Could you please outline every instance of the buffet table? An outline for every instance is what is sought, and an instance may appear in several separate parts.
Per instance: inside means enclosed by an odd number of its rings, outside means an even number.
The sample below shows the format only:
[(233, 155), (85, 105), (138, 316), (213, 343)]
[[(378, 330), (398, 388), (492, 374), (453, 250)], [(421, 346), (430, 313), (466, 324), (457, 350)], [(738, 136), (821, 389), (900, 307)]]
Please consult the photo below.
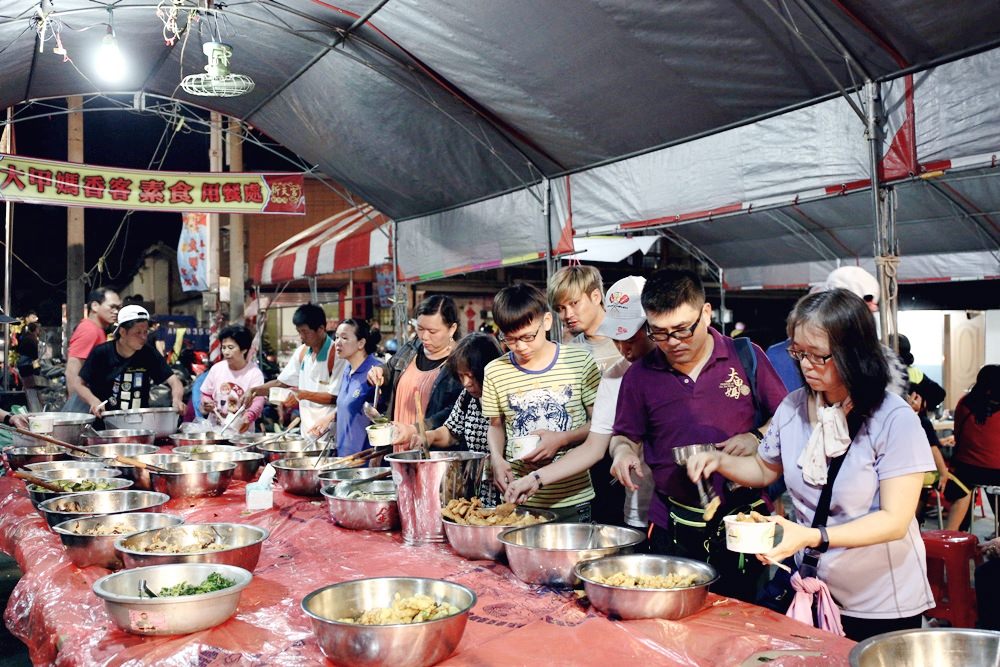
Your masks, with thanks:
[(213, 629), (185, 636), (144, 637), (117, 630), (90, 585), (109, 571), (94, 566), (80, 570), (65, 557), (60, 541), (30, 504), (21, 481), (0, 476), (0, 550), (15, 557), (24, 573), (13, 593), (3, 619), (12, 632), (28, 646), (35, 665), (168, 665), (210, 667), (225, 665), (319, 665), (325, 662), (300, 602), (307, 593), (328, 584), (356, 578), (405, 575), (446, 579), (464, 584), (479, 595), (458, 651), (442, 664), (476, 666), (621, 664), (650, 665), (845, 665), (853, 642), (809, 627), (762, 608), (710, 594), (705, 609), (681, 621), (612, 621), (590, 608), (579, 592), (524, 585), (503, 565), (487, 561), (469, 561), (455, 555), (446, 544), (415, 547), (403, 545), (400, 534), (350, 531), (335, 526), (329, 519), (325, 501), (291, 496), (276, 489), (274, 509), (250, 514), (244, 510), (244, 484), (236, 482), (221, 498), (171, 501), (161, 510), (184, 516), (187, 522), (247, 522), (270, 530), (251, 584), (244, 590), (236, 616)]

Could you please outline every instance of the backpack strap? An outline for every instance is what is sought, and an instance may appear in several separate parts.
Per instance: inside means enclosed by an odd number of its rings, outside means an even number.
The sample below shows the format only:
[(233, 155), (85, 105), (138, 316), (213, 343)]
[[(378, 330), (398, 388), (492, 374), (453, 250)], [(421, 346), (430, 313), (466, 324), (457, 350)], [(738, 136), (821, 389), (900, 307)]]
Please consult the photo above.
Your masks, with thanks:
[(732, 339), (738, 357), (747, 375), (750, 387), (754, 411), (754, 428), (760, 427), (766, 420), (764, 417), (760, 402), (758, 398), (757, 377), (757, 358), (752, 341), (748, 338), (742, 336)]
[[(331, 341), (327, 356), (327, 365), (328, 377), (332, 378), (332, 374), (336, 359), (335, 352), (333, 349), (333, 343)], [(308, 346), (304, 345), (300, 348), (299, 356), (298, 354), (299, 360), (300, 370), (302, 369), (308, 348)], [(328, 341), (332, 340), (328, 336), (327, 339)]]

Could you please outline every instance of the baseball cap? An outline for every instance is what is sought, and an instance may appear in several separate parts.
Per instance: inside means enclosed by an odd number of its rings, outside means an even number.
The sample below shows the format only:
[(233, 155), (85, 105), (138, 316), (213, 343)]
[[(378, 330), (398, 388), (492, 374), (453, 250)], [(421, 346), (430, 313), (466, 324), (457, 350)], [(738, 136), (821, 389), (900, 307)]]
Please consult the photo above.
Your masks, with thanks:
[(150, 316), (149, 312), (141, 306), (135, 305), (128, 305), (123, 307), (119, 310), (116, 323), (118, 326), (135, 321), (149, 320)]
[(830, 290), (840, 288), (846, 289), (863, 299), (878, 304), (880, 299), (880, 292), (878, 280), (864, 269), (856, 266), (845, 266), (836, 269), (829, 274), (826, 280), (825, 289)]
[(629, 276), (616, 282), (605, 292), (604, 304), (606, 313), (603, 322), (598, 328), (596, 333), (620, 341), (631, 339), (646, 322), (646, 314), (641, 304), (641, 295), (646, 279), (638, 276)]

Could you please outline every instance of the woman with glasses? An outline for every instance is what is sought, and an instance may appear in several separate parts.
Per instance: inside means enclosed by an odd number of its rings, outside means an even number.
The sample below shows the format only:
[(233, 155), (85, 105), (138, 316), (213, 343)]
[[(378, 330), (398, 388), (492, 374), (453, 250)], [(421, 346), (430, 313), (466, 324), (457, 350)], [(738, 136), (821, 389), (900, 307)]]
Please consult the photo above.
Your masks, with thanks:
[(367, 378), (369, 383), (378, 387), (380, 392), (378, 410), (392, 419), (394, 427), (394, 440), (396, 444), (407, 443), (417, 431), (417, 412), (415, 398), (419, 395), (426, 429), (434, 429), (443, 425), (463, 388), (458, 379), (445, 365), (457, 339), (459, 315), (455, 302), (449, 296), (435, 295), (423, 300), (416, 309), (417, 337), (407, 343), (388, 362), (385, 367), (375, 366), (368, 371)]
[[(787, 352), (797, 361), (806, 386), (790, 394), (778, 408), (756, 456), (738, 457), (718, 452), (697, 455), (686, 464), (692, 481), (717, 471), (739, 484), (762, 488), (783, 475), (794, 504), (796, 522), (777, 516), (767, 518), (783, 527), (782, 541), (759, 559), (778, 562), (792, 555), (801, 567), (805, 551), (818, 560), (818, 578), (825, 582), (842, 612), (841, 619), (846, 636), (857, 641), (884, 632), (921, 627), (921, 613), (935, 604), (926, 576), (925, 552), (915, 515), (924, 473), (935, 467), (917, 416), (901, 396), (888, 391), (894, 370), (877, 337), (873, 318), (865, 301), (845, 289), (836, 289), (802, 298), (789, 316), (787, 330), (792, 343)], [(841, 458), (841, 467), (833, 482), (828, 520), (812, 528), (815, 512), (835, 459)]]

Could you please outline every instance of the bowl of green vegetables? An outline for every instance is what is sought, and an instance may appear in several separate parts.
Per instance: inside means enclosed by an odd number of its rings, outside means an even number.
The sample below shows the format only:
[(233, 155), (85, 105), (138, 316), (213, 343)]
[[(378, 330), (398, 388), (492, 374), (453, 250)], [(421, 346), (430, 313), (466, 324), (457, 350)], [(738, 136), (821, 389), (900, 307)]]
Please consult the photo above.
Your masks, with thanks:
[(108, 614), (117, 626), (127, 632), (143, 635), (176, 635), (196, 632), (217, 626), (225, 622), (236, 613), (241, 593), (252, 580), (252, 573), (240, 567), (221, 564), (201, 563), (175, 563), (124, 570), (98, 579), (93, 585), (93, 592), (103, 600)]

